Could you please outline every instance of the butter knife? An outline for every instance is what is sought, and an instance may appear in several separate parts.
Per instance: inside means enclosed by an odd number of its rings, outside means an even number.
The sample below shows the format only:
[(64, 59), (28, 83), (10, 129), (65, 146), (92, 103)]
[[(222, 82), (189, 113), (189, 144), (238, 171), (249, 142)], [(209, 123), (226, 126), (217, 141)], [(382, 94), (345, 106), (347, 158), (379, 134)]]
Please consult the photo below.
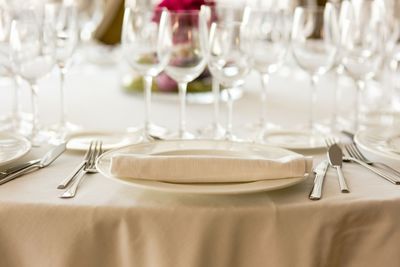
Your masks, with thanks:
[(41, 169), (48, 166), (62, 154), (66, 149), (66, 143), (63, 143), (55, 147), (45, 154), (45, 156), (39, 160), (35, 160), (33, 164), (27, 164), (31, 162), (26, 163), (25, 167), (15, 171), (1, 178), (0, 179), (0, 185), (1, 185), (17, 178), (23, 175), (39, 169)]
[(322, 193), (323, 184), (326, 173), (328, 169), (329, 163), (327, 160), (323, 160), (325, 161), (320, 162), (313, 171), (315, 173), (314, 184), (309, 196), (310, 201), (311, 200), (317, 200), (321, 199)]

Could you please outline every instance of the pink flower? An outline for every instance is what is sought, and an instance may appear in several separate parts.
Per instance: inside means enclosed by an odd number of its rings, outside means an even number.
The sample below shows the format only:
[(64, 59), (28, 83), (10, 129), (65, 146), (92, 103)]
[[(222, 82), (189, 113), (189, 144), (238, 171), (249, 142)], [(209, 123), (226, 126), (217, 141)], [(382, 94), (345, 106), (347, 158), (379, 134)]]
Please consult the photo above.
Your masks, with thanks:
[(206, 4), (204, 0), (164, 0), (157, 6), (160, 8), (166, 8), (169, 10), (177, 11), (186, 10), (200, 10), (201, 5), (202, 5)]

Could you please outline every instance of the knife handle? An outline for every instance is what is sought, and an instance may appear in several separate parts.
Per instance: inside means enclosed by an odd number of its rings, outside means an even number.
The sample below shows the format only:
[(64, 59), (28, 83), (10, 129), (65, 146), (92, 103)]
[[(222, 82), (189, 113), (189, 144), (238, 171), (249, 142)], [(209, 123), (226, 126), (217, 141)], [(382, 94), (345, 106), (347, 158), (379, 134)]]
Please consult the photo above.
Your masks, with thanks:
[(27, 167), (18, 171), (8, 175), (1, 179), (0, 180), (0, 185), (4, 184), (19, 177), (32, 171), (36, 170), (40, 168), (38, 165), (31, 165)]
[(11, 167), (5, 170), (0, 172), (0, 179), (1, 179), (11, 174), (15, 173), (24, 169), (28, 167), (39, 163), (40, 162), (39, 158), (38, 160), (33, 160), (17, 165), (13, 167)]
[(348, 187), (342, 170), (341, 166), (336, 166), (340, 188), (342, 193), (349, 193), (350, 191)]
[(311, 192), (309, 196), (309, 199), (313, 200), (317, 200), (321, 199), (322, 193), (322, 189), (324, 177), (326, 175), (322, 174), (316, 174), (314, 181), (314, 185)]

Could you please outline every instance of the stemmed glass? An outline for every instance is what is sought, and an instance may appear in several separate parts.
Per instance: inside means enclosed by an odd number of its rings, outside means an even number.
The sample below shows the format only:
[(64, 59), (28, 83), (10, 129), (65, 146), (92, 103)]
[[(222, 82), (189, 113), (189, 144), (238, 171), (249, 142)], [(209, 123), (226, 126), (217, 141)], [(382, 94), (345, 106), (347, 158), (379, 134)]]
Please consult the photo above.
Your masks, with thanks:
[(178, 133), (172, 135), (172, 138), (187, 139), (195, 138), (193, 134), (187, 131), (186, 126), (186, 100), (187, 84), (195, 79), (203, 72), (206, 65), (205, 51), (206, 41), (206, 34), (205, 23), (202, 22), (202, 12), (198, 10), (189, 10), (187, 11), (170, 11), (170, 23), (168, 23), (169, 41), (164, 41), (161, 46), (166, 49), (171, 49), (170, 54), (165, 71), (168, 76), (175, 80), (178, 84), (180, 106), (179, 121), (179, 128)]
[(342, 45), (341, 45), (343, 53), (342, 63), (346, 71), (355, 82), (357, 86), (357, 94), (354, 107), (355, 109), (354, 130), (358, 130), (360, 126), (360, 110), (362, 94), (365, 87), (365, 81), (375, 75), (382, 62), (383, 50), (383, 39), (380, 32), (382, 29), (380, 20), (375, 11), (373, 11), (375, 6), (373, 0), (366, 0), (364, 1), (352, 1), (352, 14), (351, 19), (347, 20), (347, 24), (342, 34)]
[(159, 137), (166, 133), (166, 129), (151, 123), (151, 93), (153, 80), (167, 65), (169, 58), (169, 54), (167, 30), (167, 25), (169, 22), (168, 12), (164, 11), (145, 11), (127, 7), (125, 9), (122, 36), (122, 47), (124, 56), (132, 69), (144, 77), (144, 97), (145, 105), (143, 133), (144, 140), (151, 140), (151, 136), (155, 136)]
[(34, 146), (38, 146), (45, 142), (46, 137), (41, 130), (39, 125), (38, 108), (38, 80), (43, 77), (51, 71), (55, 62), (55, 54), (54, 33), (51, 28), (46, 22), (42, 22), (36, 17), (34, 12), (30, 10), (19, 11), (18, 17), (13, 20), (11, 26), (10, 39), (11, 57), (17, 73), (29, 83), (31, 89), (32, 111), (33, 117), (30, 138)]
[[(243, 5), (221, 3), (217, 1), (213, 0), (206, 0), (204, 5), (202, 7), (209, 16), (207, 20), (207, 30), (211, 26), (212, 22), (224, 23), (233, 22), (242, 22), (243, 17), (244, 9)], [(219, 121), (219, 116), (220, 104), (221, 96), (220, 85), (218, 81), (215, 77), (212, 77), (212, 92), (214, 101), (213, 104), (213, 120), (211, 125), (205, 127), (199, 130), (201, 137), (211, 137), (215, 139), (219, 139), (224, 138), (225, 130), (222, 126)]]
[(67, 135), (79, 129), (80, 127), (67, 121), (67, 115), (65, 105), (65, 97), (64, 90), (65, 78), (71, 63), (72, 57), (78, 42), (78, 28), (77, 11), (75, 6), (61, 3), (52, 3), (50, 4), (46, 4), (45, 9), (45, 20), (53, 25), (55, 34), (55, 42), (56, 46), (55, 57), (56, 63), (59, 69), (60, 75), (60, 119), (58, 123), (50, 128), (50, 131), (53, 135), (53, 142), (63, 141)]
[(244, 84), (244, 79), (249, 72), (252, 65), (251, 53), (252, 31), (242, 25), (242, 23), (236, 22), (231, 22), (229, 23), (213, 23), (210, 32), (210, 43), (208, 59), (208, 65), (212, 74), (219, 82), (222, 86), (226, 87), (228, 99), (228, 116), (225, 135), (225, 140), (239, 140), (234, 136), (232, 131), (233, 111), (233, 98), (231, 92), (231, 90)]
[(286, 144), (291, 143), (291, 146), (311, 148), (324, 146), (324, 136), (315, 129), (315, 115), (314, 108), (317, 102), (316, 93), (316, 86), (319, 76), (330, 70), (334, 65), (340, 39), (335, 8), (325, 8), (314, 6), (300, 6), (295, 9), (291, 37), (291, 47), (294, 59), (298, 66), (309, 74), (311, 79), (311, 95), (309, 107), (309, 118), (307, 126), (308, 131), (302, 131), (283, 133), (282, 136), (274, 135), (270, 142), (277, 142), (281, 144)]
[(253, 67), (259, 74), (262, 82), (261, 99), (261, 113), (259, 126), (257, 130), (260, 130), (260, 138), (267, 131), (271, 129), (277, 128), (277, 126), (267, 122), (266, 118), (267, 112), (267, 98), (270, 76), (276, 72), (284, 62), (287, 52), (289, 44), (290, 27), (289, 16), (282, 11), (273, 11), (257, 8), (246, 8), (245, 12), (249, 19), (248, 25), (253, 29), (254, 38), (253, 53), (254, 64)]

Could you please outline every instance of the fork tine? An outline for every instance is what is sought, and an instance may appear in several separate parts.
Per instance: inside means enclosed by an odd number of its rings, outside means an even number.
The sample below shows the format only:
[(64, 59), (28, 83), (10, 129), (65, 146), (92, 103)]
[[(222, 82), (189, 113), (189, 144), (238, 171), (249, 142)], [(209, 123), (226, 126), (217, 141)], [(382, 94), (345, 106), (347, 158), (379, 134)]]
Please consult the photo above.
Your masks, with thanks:
[(325, 139), (325, 143), (328, 148), (336, 143), (336, 140), (330, 137), (329, 137)]
[(360, 151), (355, 144), (351, 144), (352, 147), (355, 153), (358, 155), (359, 159), (363, 160), (364, 161), (368, 161)]

